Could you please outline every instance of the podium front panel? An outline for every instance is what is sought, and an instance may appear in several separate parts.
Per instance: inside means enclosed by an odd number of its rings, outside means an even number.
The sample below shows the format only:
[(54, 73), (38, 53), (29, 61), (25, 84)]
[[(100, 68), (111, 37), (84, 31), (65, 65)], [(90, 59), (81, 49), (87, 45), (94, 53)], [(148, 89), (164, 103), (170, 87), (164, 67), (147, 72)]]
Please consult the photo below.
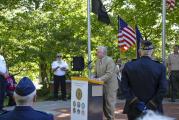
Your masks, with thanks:
[(80, 77), (73, 77), (72, 83), (71, 96), (71, 120), (103, 120), (103, 82), (94, 80), (89, 80), (88, 78)]
[(73, 81), (72, 82), (71, 97), (71, 120), (87, 120), (88, 116), (88, 82), (86, 81), (79, 81), (75, 80)]
[(88, 84), (88, 120), (103, 120), (103, 85), (92, 84)]

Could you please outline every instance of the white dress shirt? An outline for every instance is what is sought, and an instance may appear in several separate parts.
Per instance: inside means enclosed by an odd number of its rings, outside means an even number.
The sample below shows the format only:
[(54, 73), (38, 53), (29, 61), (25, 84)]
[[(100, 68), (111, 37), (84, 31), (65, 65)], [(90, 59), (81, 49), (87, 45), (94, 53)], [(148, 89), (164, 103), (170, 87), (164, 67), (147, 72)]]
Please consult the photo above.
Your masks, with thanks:
[(5, 60), (3, 56), (1, 54), (0, 56), (0, 72), (4, 74), (7, 72), (7, 68)]
[(61, 60), (59, 61), (55, 60), (57, 61), (53, 61), (52, 65), (52, 69), (54, 69), (59, 66), (59, 67), (55, 72), (54, 70), (54, 75), (61, 76), (65, 75), (66, 73), (66, 71), (60, 69), (60, 68), (64, 68), (68, 69), (68, 65), (65, 61)]

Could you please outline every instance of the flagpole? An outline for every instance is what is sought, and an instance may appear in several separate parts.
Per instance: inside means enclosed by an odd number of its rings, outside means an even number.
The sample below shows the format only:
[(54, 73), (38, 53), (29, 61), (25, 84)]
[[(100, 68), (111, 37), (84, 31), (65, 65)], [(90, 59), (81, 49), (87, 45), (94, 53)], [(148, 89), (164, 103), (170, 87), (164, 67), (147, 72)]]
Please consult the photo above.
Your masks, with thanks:
[(90, 79), (91, 75), (91, 27), (90, 14), (90, 0), (87, 0), (87, 17), (88, 21), (87, 25), (88, 29), (88, 76)]
[(166, 40), (165, 42), (166, 38), (165, 34), (166, 30), (166, 26), (165, 28), (166, 24), (166, 0), (163, 0), (163, 4), (162, 15), (162, 61), (164, 65), (166, 64), (165, 61), (165, 44)]
[[(120, 30), (120, 23), (119, 23), (119, 19), (120, 19), (119, 15), (118, 15), (118, 35)], [(119, 47), (119, 58), (121, 59), (121, 51)], [(119, 43), (118, 43), (118, 46), (119, 46)], [(119, 38), (118, 39), (119, 39)], [(119, 40), (118, 40), (119, 41)]]

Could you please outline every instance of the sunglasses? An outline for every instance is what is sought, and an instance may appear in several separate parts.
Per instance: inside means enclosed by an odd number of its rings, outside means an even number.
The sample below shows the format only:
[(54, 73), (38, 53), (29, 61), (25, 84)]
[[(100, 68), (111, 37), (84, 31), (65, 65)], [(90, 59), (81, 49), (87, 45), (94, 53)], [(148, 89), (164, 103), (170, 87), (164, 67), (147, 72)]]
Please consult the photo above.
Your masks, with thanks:
[(58, 57), (63, 57), (61, 56), (55, 56)]

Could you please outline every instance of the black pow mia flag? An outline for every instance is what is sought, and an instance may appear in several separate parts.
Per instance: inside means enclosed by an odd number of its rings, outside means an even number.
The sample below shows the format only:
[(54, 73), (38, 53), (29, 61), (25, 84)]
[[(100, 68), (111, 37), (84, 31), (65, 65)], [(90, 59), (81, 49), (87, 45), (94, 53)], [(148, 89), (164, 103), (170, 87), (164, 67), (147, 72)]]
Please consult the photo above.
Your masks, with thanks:
[(110, 19), (106, 11), (106, 9), (102, 3), (101, 0), (92, 0), (92, 12), (96, 14), (97, 16), (98, 14), (98, 20), (102, 22), (107, 24), (108, 26), (111, 22), (110, 21)]

